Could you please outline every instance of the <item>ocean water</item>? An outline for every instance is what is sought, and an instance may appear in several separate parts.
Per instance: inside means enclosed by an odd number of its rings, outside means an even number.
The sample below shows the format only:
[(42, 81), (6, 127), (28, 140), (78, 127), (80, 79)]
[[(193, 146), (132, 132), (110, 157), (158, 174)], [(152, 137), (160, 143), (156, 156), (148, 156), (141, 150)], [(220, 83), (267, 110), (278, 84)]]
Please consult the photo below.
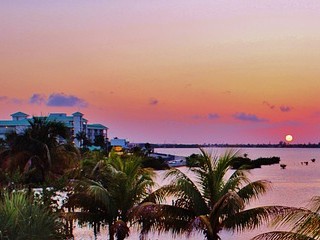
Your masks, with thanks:
[[(247, 153), (249, 158), (254, 159), (260, 157), (269, 157), (276, 156), (280, 157), (282, 163), (287, 165), (286, 169), (281, 169), (279, 165), (263, 166), (262, 168), (250, 170), (250, 180), (257, 180), (264, 179), (272, 182), (272, 189), (259, 199), (251, 203), (249, 207), (272, 205), (280, 205), (300, 207), (305, 206), (312, 196), (320, 195), (320, 149), (276, 148), (244, 148), (237, 151), (241, 154)], [(262, 226), (261, 228), (241, 233), (222, 232), (221, 235), (222, 240), (247, 240), (260, 233), (273, 229), (267, 226)], [(96, 239), (93, 235), (93, 229), (86, 228), (75, 228), (74, 234), (76, 240), (103, 239), (107, 239), (107, 229), (103, 229)], [(167, 149), (156, 149), (155, 151), (161, 153), (172, 154), (182, 156), (188, 156), (194, 153), (199, 153), (199, 149), (193, 149), (189, 148), (181, 149), (169, 148)], [(148, 235), (150, 240), (163, 240), (186, 239), (186, 236), (173, 236), (167, 233), (159, 235), (157, 233)], [(228, 149), (224, 148), (211, 148), (206, 150), (214, 156), (222, 154)], [(166, 183), (163, 179), (164, 171), (158, 171), (156, 181), (159, 187)], [(136, 229), (132, 229), (130, 235), (129, 240), (139, 239), (139, 235)], [(196, 233), (188, 238), (191, 240), (199, 240), (204, 239), (202, 234)], [(179, 168), (188, 174), (192, 175), (186, 167)], [(313, 163), (310, 160), (314, 158), (317, 160)], [(303, 163), (308, 161), (308, 165)]]

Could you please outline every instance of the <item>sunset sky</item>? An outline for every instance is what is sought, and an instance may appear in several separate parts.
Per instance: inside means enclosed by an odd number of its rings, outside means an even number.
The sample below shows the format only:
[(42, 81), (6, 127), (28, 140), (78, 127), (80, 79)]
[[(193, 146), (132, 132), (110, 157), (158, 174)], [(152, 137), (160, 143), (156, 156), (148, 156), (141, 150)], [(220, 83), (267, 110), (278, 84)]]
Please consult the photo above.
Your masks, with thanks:
[(27, 0), (0, 0), (0, 119), (10, 119), (10, 114), (20, 111), (33, 115), (45, 115), (51, 112), (65, 112), (69, 114), (78, 111), (82, 112), (90, 123), (101, 123), (109, 127), (109, 137), (127, 138), (131, 142), (185, 143), (277, 143), (284, 140), (285, 135), (292, 134), (296, 143), (320, 142), (320, 1), (270, 0), (263, 1), (241, 0), (165, 0), (85, 0)]

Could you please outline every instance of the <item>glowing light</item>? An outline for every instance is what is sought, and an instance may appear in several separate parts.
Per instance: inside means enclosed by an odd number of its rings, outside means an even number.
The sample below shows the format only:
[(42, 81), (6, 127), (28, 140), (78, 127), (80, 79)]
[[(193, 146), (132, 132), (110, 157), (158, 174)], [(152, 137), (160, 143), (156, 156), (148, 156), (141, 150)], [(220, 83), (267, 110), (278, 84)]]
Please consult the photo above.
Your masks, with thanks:
[(293, 141), (293, 136), (291, 135), (286, 135), (285, 138), (286, 141), (289, 142)]

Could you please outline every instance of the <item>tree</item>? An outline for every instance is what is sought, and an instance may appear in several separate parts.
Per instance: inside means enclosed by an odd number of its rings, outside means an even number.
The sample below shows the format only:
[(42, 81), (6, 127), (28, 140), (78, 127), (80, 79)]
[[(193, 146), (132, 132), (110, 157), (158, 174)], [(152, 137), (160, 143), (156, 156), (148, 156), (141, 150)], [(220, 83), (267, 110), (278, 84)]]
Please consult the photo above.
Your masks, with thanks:
[[(19, 169), (29, 175), (34, 172), (38, 173), (42, 171), (46, 173), (63, 174), (65, 170), (75, 165), (79, 157), (79, 153), (78, 152), (71, 142), (69, 129), (61, 122), (51, 121), (44, 117), (34, 117), (29, 121), (30, 127), (26, 129), (24, 133), (18, 134), (14, 132), (7, 135), (7, 141), (10, 148), (10, 160), (8, 166), (9, 171), (15, 171)], [(40, 182), (44, 182), (44, 175), (40, 181)], [(62, 142), (58, 141), (63, 138)]]
[[(269, 182), (262, 180), (251, 182), (247, 176), (247, 170), (238, 169), (233, 172), (229, 178), (226, 173), (230, 170), (233, 160), (238, 154), (229, 152), (219, 158), (213, 158), (203, 150), (201, 149), (202, 157), (198, 159), (198, 165), (190, 170), (195, 174), (196, 182), (192, 181), (189, 177), (178, 169), (170, 169), (165, 178), (172, 177), (173, 179), (170, 184), (164, 186), (154, 192), (140, 205), (132, 208), (128, 217), (134, 221), (138, 221), (141, 225), (141, 234), (145, 235), (152, 230), (156, 230), (159, 232), (170, 231), (174, 234), (189, 234), (195, 230), (203, 233), (208, 240), (215, 240), (220, 239), (219, 234), (222, 229), (236, 231), (255, 228), (261, 224), (263, 220), (269, 219), (271, 215), (276, 214), (277, 207), (263, 207), (244, 210), (245, 208), (252, 199), (258, 198), (261, 194), (265, 193), (269, 186)], [(162, 202), (169, 196), (173, 197), (174, 201), (171, 206)]]
[(316, 196), (311, 199), (310, 204), (306, 208), (284, 207), (282, 209), (273, 219), (273, 224), (278, 227), (285, 226), (289, 227), (290, 231), (274, 231), (261, 234), (253, 238), (252, 240), (315, 240), (320, 240), (320, 196)]
[(94, 140), (94, 144), (95, 146), (99, 146), (104, 149), (106, 146), (106, 140), (104, 136), (102, 135), (96, 135)]
[(85, 132), (83, 131), (77, 133), (75, 138), (79, 141), (80, 145), (80, 148), (85, 147), (87, 146), (88, 142), (88, 140)]
[(13, 239), (20, 240), (24, 239), (28, 240), (37, 239), (48, 239), (52, 240), (65, 239), (65, 237), (62, 233), (63, 226), (57, 214), (53, 212), (40, 203), (27, 196), (25, 192), (19, 192), (5, 193), (1, 196), (0, 207), (0, 239)]
[(153, 173), (151, 170), (142, 168), (141, 159), (134, 156), (123, 156), (113, 155), (110, 159), (99, 161), (93, 169), (90, 177), (78, 181), (74, 189), (74, 194), (70, 196), (66, 207), (76, 207), (82, 209), (82, 220), (92, 222), (96, 224), (103, 222), (109, 224), (109, 231), (110, 239), (113, 239), (115, 234), (118, 240), (122, 240), (129, 235), (129, 229), (127, 225), (128, 220), (127, 215), (128, 211), (136, 204), (140, 203), (148, 194), (148, 190), (152, 187), (154, 183), (152, 179)]

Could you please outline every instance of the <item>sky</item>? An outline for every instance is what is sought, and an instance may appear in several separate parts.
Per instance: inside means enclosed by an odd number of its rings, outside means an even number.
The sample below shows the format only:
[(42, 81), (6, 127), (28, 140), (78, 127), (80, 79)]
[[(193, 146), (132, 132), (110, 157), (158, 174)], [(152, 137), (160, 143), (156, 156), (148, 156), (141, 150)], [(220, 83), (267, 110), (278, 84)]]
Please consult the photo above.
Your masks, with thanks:
[(45, 115), (52, 112), (65, 112), (69, 114), (80, 110), (91, 123), (101, 123), (109, 128), (109, 137), (127, 138), (130, 142), (181, 143), (277, 143), (284, 140), (287, 134), (293, 135), (294, 143), (320, 143), (320, 26), (320, 1), (270, 0), (263, 1), (241, 0), (186, 0), (182, 1), (172, 0), (79, 0), (75, 1), (39, 0), (0, 0), (0, 119), (11, 119), (10, 114), (19, 111), (36, 116)]

